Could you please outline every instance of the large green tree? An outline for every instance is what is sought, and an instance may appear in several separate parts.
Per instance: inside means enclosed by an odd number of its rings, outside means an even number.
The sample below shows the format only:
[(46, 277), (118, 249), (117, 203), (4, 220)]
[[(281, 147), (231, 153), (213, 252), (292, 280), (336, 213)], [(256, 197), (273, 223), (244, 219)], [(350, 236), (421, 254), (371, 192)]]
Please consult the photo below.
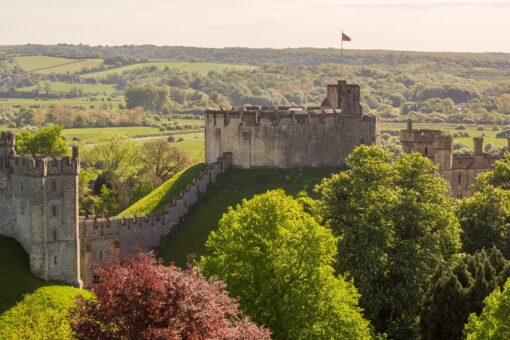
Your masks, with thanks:
[(467, 340), (492, 340), (490, 339), (499, 340), (510, 339), (510, 279), (508, 279), (504, 286), (503, 292), (498, 288), (493, 291), (484, 301), (484, 307), (482, 312), (479, 317), (474, 313), (470, 315), (469, 320), (465, 327), (465, 333)]
[(421, 317), (421, 333), (423, 339), (461, 339), (464, 326), (468, 319), (470, 313), (480, 314), (483, 306), (483, 300), (495, 289), (502, 286), (510, 274), (510, 262), (506, 260), (497, 248), (490, 248), (487, 252), (483, 249), (472, 255), (466, 254), (461, 256), (450, 264), (444, 263), (438, 267), (429, 284), (426, 294)]
[(510, 191), (496, 188), (491, 185), (486, 185), (481, 191), (475, 192), (471, 198), (464, 199), (459, 205), (458, 214), (460, 223), (463, 230), (462, 239), (463, 247), (466, 252), (473, 253), (479, 249), (495, 246), (500, 249), (505, 257), (510, 258)]
[(347, 160), (349, 169), (324, 180), (317, 190), (322, 196), (319, 204), (321, 216), (326, 226), (330, 227), (339, 238), (337, 267), (339, 272), (349, 274), (362, 295), (360, 303), (369, 319), (379, 332), (386, 332), (390, 337), (398, 339), (415, 337), (417, 333), (417, 318), (428, 279), (440, 261), (451, 257), (460, 247), (460, 229), (453, 208), (452, 200), (446, 197), (448, 185), (439, 175), (436, 166), (427, 159), (416, 153), (399, 156), (395, 162), (391, 161), (390, 154), (377, 146), (361, 146), (356, 148)]
[(16, 135), (17, 144), (16, 149), (17, 153), (21, 154), (42, 155), (65, 155), (67, 152), (67, 145), (61, 134), (63, 127), (56, 125), (49, 127), (44, 127), (40, 128), (35, 131), (25, 130)]
[(477, 177), (476, 190), (483, 190), (484, 186), (490, 185), (504, 189), (510, 190), (510, 152), (506, 152), (501, 160), (495, 162), (494, 168), (490, 171), (481, 174)]
[(359, 294), (353, 284), (342, 277), (336, 277), (332, 266), (336, 253), (337, 240), (329, 230), (319, 225), (312, 216), (304, 212), (300, 204), (280, 190), (275, 190), (255, 197), (229, 210), (220, 221), (218, 230), (212, 232), (206, 244), (209, 255), (201, 258), (199, 264), (207, 276), (215, 276), (225, 282), (230, 296), (237, 298), (243, 311), (259, 324), (270, 328), (275, 339), (365, 339), (370, 337), (369, 324), (362, 316), (358, 303)]
[(165, 85), (161, 86), (151, 85), (136, 85), (128, 88), (125, 92), (125, 97), (128, 108), (133, 108), (141, 106), (148, 111), (158, 112), (162, 111), (165, 105), (169, 102), (170, 98), (169, 99), (170, 92), (169, 87)]

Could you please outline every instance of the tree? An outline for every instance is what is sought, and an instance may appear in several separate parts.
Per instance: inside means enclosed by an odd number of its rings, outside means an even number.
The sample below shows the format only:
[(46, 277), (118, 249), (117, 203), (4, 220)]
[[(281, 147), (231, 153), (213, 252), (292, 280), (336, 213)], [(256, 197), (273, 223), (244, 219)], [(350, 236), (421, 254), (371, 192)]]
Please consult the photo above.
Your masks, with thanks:
[(459, 220), (463, 231), (462, 240), (464, 250), (470, 253), (474, 253), (477, 250), (494, 246), (501, 250), (505, 257), (510, 258), (510, 191), (496, 188), (491, 185), (486, 185), (482, 191), (476, 191), (472, 197), (462, 200), (459, 206), (458, 211)]
[(209, 255), (202, 257), (199, 264), (206, 276), (215, 276), (226, 282), (230, 296), (237, 298), (243, 311), (259, 324), (267, 325), (272, 331), (275, 339), (311, 339), (315, 338), (332, 339), (361, 339), (370, 337), (368, 322), (364, 319), (357, 304), (359, 296), (354, 285), (342, 277), (335, 277), (333, 265), (337, 240), (332, 236), (330, 231), (318, 224), (311, 216), (304, 212), (300, 204), (280, 190), (265, 193), (232, 208), (220, 220), (218, 230), (211, 233), (206, 243)]
[(130, 109), (137, 107), (142, 107), (148, 111), (161, 111), (165, 105), (169, 100), (170, 91), (169, 87), (165, 85), (161, 86), (149, 85), (136, 85), (128, 88), (125, 92), (125, 96), (127, 107)]
[(495, 289), (501, 287), (510, 275), (510, 262), (506, 260), (497, 248), (490, 248), (487, 252), (483, 249), (478, 251), (473, 255), (466, 254), (461, 256), (451, 264), (443, 263), (437, 269), (430, 282), (425, 296), (421, 321), (421, 333), (423, 339), (461, 339), (464, 326), (468, 319), (470, 313), (480, 314), (483, 306), (483, 300)]
[(467, 340), (508, 339), (510, 338), (510, 323), (507, 321), (510, 320), (510, 278), (506, 282), (502, 291), (498, 288), (493, 291), (484, 301), (484, 307), (482, 312), (479, 317), (474, 313), (470, 315), (469, 320), (465, 327), (465, 335)]
[(23, 130), (16, 137), (17, 144), (16, 149), (17, 153), (21, 154), (42, 155), (65, 155), (67, 152), (67, 145), (63, 138), (61, 137), (62, 127), (57, 125), (49, 127), (42, 127), (35, 131)]
[(329, 179), (325, 179), (317, 189), (321, 196), (319, 209), (322, 220), (339, 237), (337, 269), (342, 273), (347, 273), (352, 277), (362, 296), (360, 302), (368, 318), (379, 332), (387, 332), (391, 338), (414, 338), (417, 331), (417, 318), (420, 310), (419, 305), (424, 293), (428, 279), (440, 261), (450, 258), (460, 247), (460, 231), (451, 200), (444, 195), (448, 190), (447, 183), (441, 178), (435, 165), (417, 153), (400, 155), (395, 162), (391, 162), (390, 154), (377, 146), (358, 146), (347, 159), (348, 170), (334, 175)]
[(258, 327), (240, 313), (236, 301), (227, 296), (224, 284), (214, 279), (206, 280), (196, 269), (190, 268), (183, 271), (172, 265), (167, 267), (151, 253), (139, 253), (119, 261), (111, 259), (102, 268), (94, 267), (95, 279), (92, 288), (96, 298), (91, 300), (80, 298), (76, 307), (70, 311), (71, 326), (78, 339), (215, 339), (269, 339), (269, 332)]
[(485, 186), (490, 185), (504, 189), (510, 190), (510, 152), (506, 152), (501, 160), (496, 161), (494, 166), (492, 170), (481, 174), (477, 177), (476, 188), (480, 192)]
[(510, 94), (501, 94), (497, 99), (497, 107), (499, 112), (505, 114), (510, 114)]
[(158, 186), (189, 165), (190, 161), (186, 153), (174, 147), (165, 139), (158, 139), (144, 144), (140, 153), (140, 157), (144, 168), (142, 171), (149, 180), (153, 188)]

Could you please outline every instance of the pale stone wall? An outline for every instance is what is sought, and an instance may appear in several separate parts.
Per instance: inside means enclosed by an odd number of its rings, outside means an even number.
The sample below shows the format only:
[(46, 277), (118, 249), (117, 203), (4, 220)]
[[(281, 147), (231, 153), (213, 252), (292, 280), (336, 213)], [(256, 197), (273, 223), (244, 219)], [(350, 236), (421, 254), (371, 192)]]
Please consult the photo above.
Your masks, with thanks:
[(233, 166), (243, 168), (256, 168), (260, 167), (277, 168), (322, 167), (332, 167), (344, 164), (346, 158), (357, 145), (379, 143), (380, 129), (379, 117), (363, 115), (360, 103), (360, 88), (356, 85), (349, 85), (344, 81), (339, 81), (338, 84), (328, 85), (326, 97), (321, 107), (280, 107), (274, 108), (250, 107), (228, 110), (207, 110), (205, 120), (206, 162), (210, 164), (226, 151), (233, 154)]
[(180, 194), (167, 209), (163, 214), (147, 216), (142, 215), (130, 217), (102, 217), (80, 218), (80, 226), (82, 278), (85, 285), (89, 286), (92, 281), (91, 273), (88, 269), (93, 264), (101, 264), (105, 260), (116, 254), (130, 255), (137, 247), (145, 251), (157, 248), (161, 243), (179, 224), (184, 217), (190, 212), (193, 207), (206, 192), (209, 186), (217, 180), (218, 176), (226, 171), (232, 163), (232, 155), (227, 153), (221, 157), (214, 163), (207, 166)]

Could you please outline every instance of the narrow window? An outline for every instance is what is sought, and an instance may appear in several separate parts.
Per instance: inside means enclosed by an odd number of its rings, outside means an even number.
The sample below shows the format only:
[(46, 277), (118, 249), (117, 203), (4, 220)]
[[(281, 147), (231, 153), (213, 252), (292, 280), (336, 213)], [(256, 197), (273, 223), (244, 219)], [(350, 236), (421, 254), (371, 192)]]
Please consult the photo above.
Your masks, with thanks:
[(55, 191), (57, 190), (57, 185), (55, 180), (52, 180), (52, 190)]
[(54, 257), (54, 265), (57, 265), (57, 257)]
[(424, 155), (427, 156), (428, 156), (428, 147), (425, 147), (424, 151)]
[(53, 232), (53, 240), (56, 241), (57, 239), (57, 232), (55, 229)]
[(104, 251), (100, 250), (99, 257), (100, 261), (104, 260), (103, 259), (103, 252)]
[(462, 180), (462, 175), (460, 172), (458, 175), (458, 183), (461, 184)]
[(21, 207), (20, 212), (21, 215), (24, 215), (24, 209), (25, 208)]
[(23, 193), (24, 189), (24, 183), (25, 182), (21, 181), (21, 190)]
[(57, 215), (57, 208), (56, 206), (52, 206), (52, 213), (55, 218)]

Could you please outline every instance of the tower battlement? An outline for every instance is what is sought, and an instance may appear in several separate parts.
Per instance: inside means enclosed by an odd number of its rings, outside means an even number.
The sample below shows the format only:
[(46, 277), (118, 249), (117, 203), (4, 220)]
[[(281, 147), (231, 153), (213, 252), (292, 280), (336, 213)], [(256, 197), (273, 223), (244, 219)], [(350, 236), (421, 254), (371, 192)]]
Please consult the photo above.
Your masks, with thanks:
[(77, 175), (79, 171), (79, 161), (77, 158), (67, 157), (34, 157), (22, 155), (14, 155), (9, 158), (9, 165), (14, 174), (21, 174), (29, 176), (47, 176), (70, 175)]
[(380, 136), (379, 117), (363, 115), (360, 99), (360, 89), (358, 85), (347, 84), (346, 81), (340, 81), (336, 84), (328, 85), (326, 91), (326, 98), (319, 107), (280, 107), (243, 107), (228, 109), (211, 109), (205, 111), (206, 129), (206, 162), (212, 164), (223, 152), (232, 152), (233, 166), (244, 168), (264, 167), (275, 168), (314, 167), (335, 167), (345, 163), (345, 159), (357, 145), (378, 143)]

